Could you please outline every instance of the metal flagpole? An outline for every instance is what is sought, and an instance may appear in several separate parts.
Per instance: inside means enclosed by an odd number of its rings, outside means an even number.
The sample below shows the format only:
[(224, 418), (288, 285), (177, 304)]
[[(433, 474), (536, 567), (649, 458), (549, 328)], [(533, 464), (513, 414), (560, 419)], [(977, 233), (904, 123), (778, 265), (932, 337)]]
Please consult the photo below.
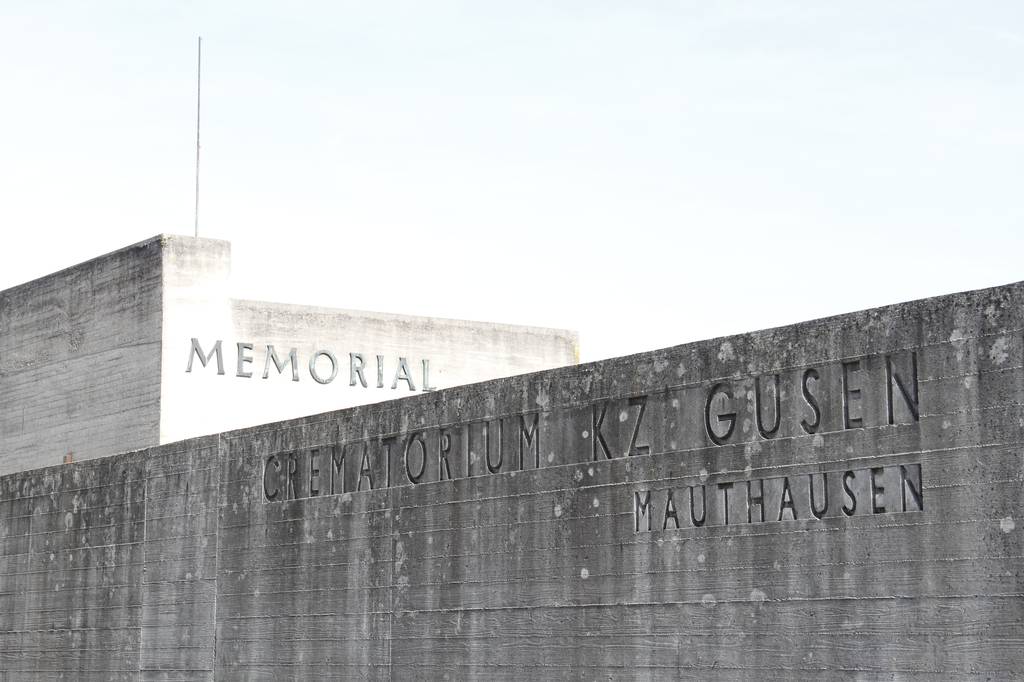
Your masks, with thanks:
[(198, 36), (197, 84), (197, 108), (196, 131), (196, 178), (195, 201), (195, 237), (198, 237), (199, 194), (199, 172), (200, 150), (200, 115), (201, 93), (201, 36)]

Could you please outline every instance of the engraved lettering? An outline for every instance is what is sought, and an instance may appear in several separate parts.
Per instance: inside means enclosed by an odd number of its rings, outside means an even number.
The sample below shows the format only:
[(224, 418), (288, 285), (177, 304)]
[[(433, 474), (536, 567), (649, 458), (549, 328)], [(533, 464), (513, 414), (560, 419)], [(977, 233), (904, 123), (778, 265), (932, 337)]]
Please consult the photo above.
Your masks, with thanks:
[(878, 479), (883, 475), (883, 468), (879, 467), (870, 468), (870, 483), (872, 507), (872, 513), (877, 514), (887, 512), (884, 503), (884, 487), (880, 484)]
[[(337, 359), (329, 350), (316, 350), (310, 358), (309, 363), (309, 371), (313, 379), (320, 384), (328, 384), (336, 378), (338, 372)], [(330, 361), (331, 369), (330, 375), (327, 379), (323, 379), (318, 373), (317, 368), (317, 361), (320, 356), (326, 357)]]
[(422, 365), (422, 391), (427, 392), (436, 390), (436, 387), (430, 385), (429, 373), (430, 365), (429, 359), (422, 359), (421, 363)]
[(759, 491), (757, 495), (752, 495), (752, 485), (753, 481), (746, 481), (747, 495), (747, 522), (752, 524), (752, 509), (755, 504), (759, 509), (760, 521), (765, 522), (764, 505), (764, 489), (763, 480), (757, 479)]
[(797, 515), (788, 477), (783, 477), (783, 485), (782, 496), (780, 502), (780, 507), (777, 520), (782, 521), (786, 508), (790, 511), (793, 520), (797, 520)]
[(399, 357), (398, 363), (391, 387), (392, 390), (397, 389), (398, 383), (400, 381), (405, 381), (407, 384), (410, 391), (415, 391), (415, 385), (409, 369), (407, 358), (403, 357)]
[(726, 432), (720, 436), (712, 426), (711, 416), (713, 403), (716, 395), (723, 395), (730, 405), (733, 397), (730, 389), (724, 383), (716, 383), (709, 391), (705, 406), (705, 425), (707, 434), (711, 441), (717, 445), (722, 445), (729, 439), (732, 434), (735, 427), (736, 419), (736, 413), (732, 412), (722, 413), (717, 415), (717, 421), (719, 424), (728, 422), (728, 426)]
[(440, 428), (438, 435), (438, 469), (439, 471), (438, 480), (448, 480), (452, 479), (449, 465), (448, 456), (451, 449), (452, 441), (450, 432), (444, 428)]
[(642, 421), (645, 413), (647, 401), (647, 395), (630, 397), (628, 404), (631, 406), (639, 406), (639, 410), (635, 424), (632, 433), (630, 444), (627, 454), (628, 456), (639, 455), (646, 455), (650, 453), (650, 445), (637, 443)]
[[(404, 453), (405, 468), (408, 480), (414, 484), (418, 484), (422, 478), (425, 472), (427, 456), (427, 451), (425, 439), (422, 433), (415, 433), (410, 436), (406, 442)], [(418, 443), (420, 451), (420, 465), (416, 473), (413, 473), (413, 469), (410, 464), (410, 453), (413, 443)]]
[(774, 376), (774, 420), (773, 424), (770, 428), (765, 426), (762, 414), (762, 404), (760, 376), (755, 377), (755, 389), (754, 393), (755, 401), (755, 414), (757, 427), (758, 431), (762, 438), (768, 439), (774, 436), (780, 429), (781, 417), (780, 375), (777, 372)]
[(706, 488), (704, 484), (700, 485), (702, 501), (701, 505), (702, 511), (700, 518), (698, 519), (695, 513), (694, 500), (694, 486), (688, 486), (689, 490), (690, 512), (692, 525), (699, 528), (705, 524), (707, 517), (707, 511)]
[(291, 348), (285, 361), (281, 361), (277, 355), (273, 345), (268, 344), (264, 370), (262, 378), (267, 380), (272, 362), (279, 374), (283, 372), (285, 367), (290, 364), (292, 372), (292, 381), (299, 382), (299, 377), (297, 355), (297, 348)]
[(319, 463), (320, 452), (319, 448), (310, 449), (309, 460), (309, 497), (320, 496), (319, 479), (320, 474)]
[(611, 459), (612, 456), (601, 430), (607, 411), (607, 402), (600, 403), (600, 414), (598, 414), (598, 405), (592, 406), (592, 441), (593, 461), (598, 461), (598, 448), (600, 447), (606, 459)]
[(528, 430), (527, 428), (525, 415), (520, 415), (519, 462), (519, 470), (524, 470), (524, 448), (533, 447), (535, 461), (534, 468), (540, 468), (540, 442), (538, 430), (539, 418), (539, 414), (534, 412), (531, 426)]
[(634, 504), (635, 532), (640, 532), (640, 525), (643, 518), (647, 519), (647, 531), (651, 531), (650, 496), (650, 491), (643, 491), (644, 496), (641, 500), (641, 493), (634, 490)]
[(848, 516), (852, 516), (856, 512), (857, 504), (856, 496), (849, 483), (854, 480), (856, 476), (854, 471), (849, 470), (843, 473), (842, 482), (845, 494), (849, 503), (844, 502), (842, 506), (843, 513)]
[[(855, 516), (859, 507), (863, 510), (869, 494), (871, 514), (881, 514), (923, 510), (921, 468), (919, 463), (806, 474), (809, 517), (820, 521), (828, 516), (834, 491), (829, 490), (830, 474), (841, 475), (843, 488), (841, 509), (843, 516)], [(697, 528), (707, 525), (708, 514), (707, 485), (718, 486), (721, 511), (713, 510), (718, 515), (714, 523), (722, 525), (735, 525), (742, 522), (735, 520), (732, 505), (740, 503), (729, 493), (741, 484), (745, 484), (746, 520), (748, 524), (764, 523), (768, 515), (767, 504), (773, 504), (773, 522), (801, 521), (794, 488), (799, 482), (785, 475), (772, 478), (750, 478), (689, 486), (691, 527)], [(650, 510), (663, 511), (661, 530), (679, 530), (686, 527), (680, 523), (674, 488), (661, 491), (648, 491), (645, 495), (665, 493), (664, 507), (642, 497), (634, 499), (635, 510), (650, 502)], [(885, 476), (895, 477), (898, 466), (902, 492), (901, 506), (898, 510), (892, 498), (885, 504)], [(695, 487), (700, 487), (700, 513), (697, 509)], [(894, 482), (890, 477), (887, 487), (891, 496)], [(638, 517), (637, 526), (644, 519), (642, 512)]]
[(472, 449), (472, 429), (473, 423), (471, 422), (465, 426), (465, 441), (466, 445), (465, 449), (466, 461), (466, 477), (471, 477), (472, 473), (471, 469), (473, 452)]
[(386, 487), (390, 488), (392, 485), (392, 445), (396, 442), (397, 438), (394, 435), (381, 439), (381, 444), (385, 451), (385, 465)]
[(246, 355), (246, 351), (251, 351), (254, 344), (246, 342), (238, 342), (236, 345), (237, 356), (236, 371), (236, 376), (243, 378), (252, 378), (252, 372), (244, 368), (246, 364), (252, 363), (253, 357)]
[[(274, 501), (278, 498), (279, 492), (279, 488), (276, 482), (276, 475), (281, 469), (281, 465), (278, 459), (275, 455), (270, 455), (267, 459), (265, 463), (263, 481), (264, 494), (267, 501)], [(268, 475), (272, 464), (275, 472), (275, 482), (273, 492), (268, 486)]]
[(856, 417), (851, 417), (851, 402), (856, 401), (860, 404), (862, 392), (860, 388), (850, 388), (850, 372), (856, 372), (860, 370), (860, 360), (852, 360), (842, 362), (842, 401), (844, 429), (863, 428), (863, 420), (862, 416)]
[(673, 497), (673, 492), (670, 488), (668, 491), (664, 516), (663, 526), (662, 530), (666, 530), (670, 517), (673, 521), (676, 529), (680, 527), (677, 513)]
[(373, 490), (374, 488), (372, 469), (369, 457), (368, 443), (363, 443), (363, 451), (360, 466), (359, 476), (357, 482), (356, 491), (362, 491), (363, 481), (366, 480), (368, 490)]
[(919, 465), (911, 465), (917, 472), (917, 483), (916, 487), (908, 475), (908, 469), (905, 465), (900, 465), (901, 490), (902, 502), (902, 511), (907, 512), (907, 491), (909, 490), (916, 505), (916, 511), (923, 511), (923, 502), (921, 476), (921, 466)]
[(503, 462), (503, 418), (497, 420), (498, 427), (497, 448), (498, 459), (496, 463), (492, 462), (491, 457), (491, 443), (489, 423), (484, 422), (485, 458), (488, 471), (493, 474), (499, 471)]
[(287, 459), (286, 474), (286, 485), (284, 499), (289, 500), (297, 499), (297, 486), (296, 482), (298, 465), (296, 452), (292, 452), (285, 455)]
[[(347, 490), (345, 474), (345, 457), (347, 444), (340, 447), (332, 447), (330, 488), (331, 494), (335, 494), (339, 492), (343, 493)], [(336, 486), (336, 480), (340, 480), (340, 492)]]
[(377, 381), (376, 387), (380, 389), (384, 388), (384, 357), (381, 355), (376, 355)]
[(364, 388), (368, 387), (364, 375), (365, 360), (362, 354), (350, 352), (350, 386), (356, 386), (357, 382)]
[(811, 513), (815, 518), (820, 519), (826, 514), (829, 505), (828, 498), (828, 476), (826, 472), (821, 474), (822, 480), (823, 504), (820, 509), (816, 506), (816, 501), (814, 483), (814, 474), (808, 474), (808, 487)]
[(817, 401), (811, 392), (809, 384), (809, 380), (814, 380), (816, 385), (820, 380), (820, 376), (818, 372), (815, 368), (809, 368), (804, 371), (801, 384), (803, 397), (805, 401), (812, 411), (814, 416), (813, 422), (809, 422), (804, 419), (801, 420), (801, 428), (808, 434), (816, 433), (821, 423), (821, 411)]
[(721, 482), (716, 485), (722, 494), (723, 513), (725, 526), (729, 524), (729, 492), (734, 486), (733, 482)]
[(888, 425), (894, 425), (893, 382), (897, 386), (914, 421), (919, 421), (919, 394), (917, 360), (916, 351), (911, 351), (911, 387), (909, 391), (901, 376), (894, 371), (891, 356), (885, 355), (887, 411)]
[(209, 354), (204, 354), (197, 338), (192, 338), (190, 351), (187, 365), (186, 372), (192, 372), (193, 360), (196, 356), (199, 359), (201, 366), (205, 368), (212, 357), (216, 356), (218, 370), (217, 375), (224, 375), (224, 370), (222, 352), (222, 342), (219, 338), (215, 343)]

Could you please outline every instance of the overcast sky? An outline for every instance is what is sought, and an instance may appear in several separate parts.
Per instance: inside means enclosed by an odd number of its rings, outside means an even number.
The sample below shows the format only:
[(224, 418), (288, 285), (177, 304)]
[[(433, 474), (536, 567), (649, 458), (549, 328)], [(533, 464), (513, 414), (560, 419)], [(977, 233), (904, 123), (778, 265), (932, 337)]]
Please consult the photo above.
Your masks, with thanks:
[(234, 293), (240, 297), (569, 328), (580, 331), (584, 360), (618, 355), (880, 305), (1024, 279), (1024, 3), (912, 1), (466, 2), (328, 2), (318, 3), (52, 2), (5, 0), (0, 4), (0, 290), (160, 233), (193, 233), (196, 35), (204, 36), (200, 234), (233, 242)]

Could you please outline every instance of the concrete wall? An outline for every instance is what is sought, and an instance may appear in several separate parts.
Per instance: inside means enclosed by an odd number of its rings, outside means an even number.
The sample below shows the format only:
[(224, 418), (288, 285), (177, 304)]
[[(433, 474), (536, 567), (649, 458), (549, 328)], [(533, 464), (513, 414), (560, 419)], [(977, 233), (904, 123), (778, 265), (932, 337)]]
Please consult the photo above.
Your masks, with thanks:
[(160, 243), (152, 239), (0, 293), (0, 473), (58, 464), (69, 453), (79, 460), (157, 443), (160, 420), (161, 277), (162, 265)]
[(149, 679), (467, 678), (604, 679), (1010, 679), (1024, 673), (1024, 285), (1016, 284), (595, 363), (520, 376), (267, 425), (118, 457), (0, 478), (0, 631), (4, 677), (49, 679), (59, 671), (83, 680), (136, 675)]
[(173, 680), (210, 678), (214, 664), (219, 478), (222, 467), (214, 437), (77, 464), (0, 477), (0, 680), (64, 679), (99, 680)]

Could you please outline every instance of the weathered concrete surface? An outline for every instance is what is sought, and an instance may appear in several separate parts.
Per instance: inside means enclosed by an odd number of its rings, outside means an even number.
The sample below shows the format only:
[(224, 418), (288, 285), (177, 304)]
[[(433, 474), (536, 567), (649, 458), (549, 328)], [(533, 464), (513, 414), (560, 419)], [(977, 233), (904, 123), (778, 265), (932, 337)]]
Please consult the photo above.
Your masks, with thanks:
[(80, 460), (158, 443), (159, 431), (162, 257), (159, 243), (149, 240), (0, 293), (0, 474), (61, 462), (68, 453)]
[[(461, 384), (576, 363), (579, 343), (571, 331), (239, 300), (230, 297), (230, 244), (224, 241), (163, 235), (0, 293), (0, 474), (60, 463), (68, 453), (80, 460), (227, 430)], [(204, 360), (219, 342), (220, 359)], [(193, 337), (202, 349), (202, 358), (192, 352)], [(283, 369), (274, 362), (288, 362), (290, 350), (295, 358)], [(329, 354), (333, 354), (336, 373), (332, 378)], [(308, 362), (319, 353), (316, 370)], [(269, 347), (281, 356), (272, 362)]]
[(3, 669), (11, 679), (58, 669), (77, 678), (107, 679), (118, 673), (161, 679), (453, 678), (686, 679), (1008, 679), (1024, 675), (1024, 284), (1015, 284), (470, 386), (221, 434), (211, 438), (0, 479), (0, 617)]
[(200, 679), (212, 676), (215, 640), (214, 635), (220, 460), (217, 455), (218, 438), (203, 439), (77, 464), (0, 477), (0, 680), (49, 679)]

